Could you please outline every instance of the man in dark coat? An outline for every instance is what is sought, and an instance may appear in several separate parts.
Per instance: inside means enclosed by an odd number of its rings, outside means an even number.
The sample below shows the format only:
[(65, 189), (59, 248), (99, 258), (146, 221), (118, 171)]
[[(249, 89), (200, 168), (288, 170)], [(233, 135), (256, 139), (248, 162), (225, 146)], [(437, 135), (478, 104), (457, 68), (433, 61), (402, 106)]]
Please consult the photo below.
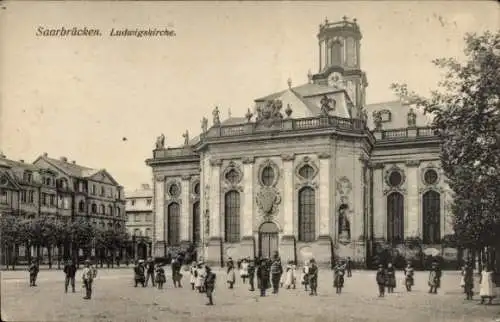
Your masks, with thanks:
[(345, 264), (345, 268), (347, 273), (347, 277), (352, 277), (352, 261), (350, 257), (347, 257), (346, 263)]
[(255, 264), (256, 260), (252, 261), (250, 261), (248, 267), (248, 274), (250, 289), (248, 290), (253, 291), (255, 290), (254, 286), (255, 272)]
[(272, 262), (271, 267), (271, 278), (273, 289), (273, 294), (277, 294), (279, 290), (281, 277), (283, 273), (283, 268), (280, 260), (277, 256)]
[(75, 294), (75, 277), (77, 268), (76, 267), (75, 263), (72, 261), (66, 261), (65, 265), (63, 270), (65, 274), (65, 293), (67, 293), (69, 284), (71, 284), (73, 294), (74, 292)]
[(181, 281), (182, 277), (181, 269), (182, 267), (182, 259), (180, 256), (178, 257), (172, 261), (171, 265), (172, 275), (172, 279), (175, 287), (183, 288), (182, 287)]
[(318, 267), (314, 259), (311, 259), (310, 261), (309, 274), (308, 272), (309, 283), (311, 290), (309, 295), (317, 295), (317, 291), (318, 273)]
[(39, 270), (38, 259), (34, 259), (31, 264), (29, 268), (30, 283), (30, 287), (32, 286), (36, 286), (36, 281)]
[(147, 273), (145, 281), (145, 286), (149, 285), (148, 284), (149, 279), (151, 279), (152, 285), (154, 288), (155, 286), (155, 264), (153, 259), (151, 258), (149, 258), (146, 264), (147, 269)]
[(266, 259), (261, 259), (258, 266), (257, 271), (258, 282), (258, 286), (260, 290), (260, 296), (262, 297), (266, 296), (266, 291), (269, 287), (270, 281), (270, 273), (269, 266)]
[(142, 259), (141, 261), (140, 259), (136, 264), (134, 268), (134, 276), (135, 286), (136, 288), (138, 284), (142, 284), (143, 287), (145, 287), (145, 270)]
[(214, 305), (213, 300), (213, 294), (215, 287), (216, 279), (216, 275), (212, 272), (210, 267), (207, 264), (205, 267), (206, 274), (205, 277), (204, 285), (206, 292), (207, 297), (209, 301), (206, 305)]

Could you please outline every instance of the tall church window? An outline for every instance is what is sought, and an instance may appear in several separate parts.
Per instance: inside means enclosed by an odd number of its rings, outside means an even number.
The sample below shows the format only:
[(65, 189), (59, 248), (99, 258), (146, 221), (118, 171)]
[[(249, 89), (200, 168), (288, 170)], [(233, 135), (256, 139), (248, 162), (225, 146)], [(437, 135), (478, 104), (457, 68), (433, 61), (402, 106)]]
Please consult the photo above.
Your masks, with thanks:
[(331, 65), (333, 65), (338, 66), (342, 64), (342, 56), (343, 45), (340, 39), (336, 39), (338, 40), (334, 40), (331, 47)]
[(356, 46), (355, 42), (353, 38), (347, 38), (346, 43), (346, 58), (347, 64), (350, 68), (351, 67), (355, 66), (357, 61), (356, 50)]
[(310, 242), (314, 241), (316, 236), (315, 229), (315, 192), (313, 188), (309, 187), (304, 187), (299, 191), (298, 196), (298, 204), (299, 208), (298, 215), (298, 237), (299, 241), (304, 242)]
[(274, 180), (274, 178), (275, 174), (273, 169), (271, 166), (267, 166), (263, 169), (262, 174), (262, 183), (266, 186), (271, 186)]
[(171, 203), (168, 207), (168, 215), (167, 219), (168, 233), (168, 245), (178, 245), (180, 242), (180, 207), (178, 203)]
[(390, 242), (402, 242), (404, 239), (404, 198), (402, 194), (397, 192), (393, 192), (387, 196), (387, 240)]
[(423, 242), (426, 244), (435, 244), (440, 242), (440, 195), (437, 191), (430, 190), (423, 195), (422, 207), (423, 211)]
[(240, 197), (239, 192), (233, 190), (225, 193), (225, 213), (224, 211), (225, 242), (231, 243), (240, 241)]
[(200, 234), (200, 203), (196, 201), (193, 205), (193, 212), (192, 217), (193, 215), (192, 222), (193, 223), (192, 230), (193, 242), (196, 243), (200, 242), (201, 239)]

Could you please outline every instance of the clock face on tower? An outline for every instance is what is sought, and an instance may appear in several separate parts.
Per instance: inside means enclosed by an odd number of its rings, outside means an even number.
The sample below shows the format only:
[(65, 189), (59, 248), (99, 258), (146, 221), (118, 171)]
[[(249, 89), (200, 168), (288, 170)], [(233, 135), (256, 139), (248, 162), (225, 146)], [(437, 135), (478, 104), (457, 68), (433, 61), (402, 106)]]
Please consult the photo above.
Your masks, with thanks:
[(337, 72), (334, 72), (328, 76), (328, 84), (329, 86), (333, 86), (342, 87), (343, 78), (341, 74)]

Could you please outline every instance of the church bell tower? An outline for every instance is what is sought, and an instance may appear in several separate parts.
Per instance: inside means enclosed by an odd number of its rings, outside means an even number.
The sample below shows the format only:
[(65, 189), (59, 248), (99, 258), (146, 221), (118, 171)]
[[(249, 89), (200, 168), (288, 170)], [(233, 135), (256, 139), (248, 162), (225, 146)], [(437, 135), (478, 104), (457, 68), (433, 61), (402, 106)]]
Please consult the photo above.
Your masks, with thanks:
[(312, 77), (314, 83), (342, 88), (346, 90), (354, 106), (361, 110), (365, 105), (365, 92), (368, 85), (365, 72), (361, 71), (360, 60), (360, 43), (362, 36), (359, 26), (356, 19), (350, 20), (344, 16), (342, 20), (337, 22), (330, 22), (326, 18), (324, 23), (319, 25), (318, 42), (319, 40), (319, 70), (317, 74)]

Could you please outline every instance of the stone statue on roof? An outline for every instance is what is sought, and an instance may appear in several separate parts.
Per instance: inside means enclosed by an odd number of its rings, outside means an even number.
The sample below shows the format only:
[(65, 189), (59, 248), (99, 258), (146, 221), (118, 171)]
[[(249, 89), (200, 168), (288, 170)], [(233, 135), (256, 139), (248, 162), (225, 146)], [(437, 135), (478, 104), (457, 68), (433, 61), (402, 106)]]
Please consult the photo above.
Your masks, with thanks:
[(373, 116), (373, 120), (375, 127), (376, 130), (380, 130), (382, 126), (382, 116), (380, 111), (374, 111), (372, 115)]
[(277, 99), (275, 100), (270, 100), (266, 102), (264, 106), (258, 106), (256, 110), (257, 110), (257, 116), (256, 120), (257, 122), (264, 121), (271, 121), (279, 119), (283, 119), (283, 115), (281, 114), (281, 110), (283, 106), (282, 101)]
[(213, 117), (213, 125), (215, 126), (219, 126), (221, 122), (220, 121), (220, 112), (218, 107), (216, 106), (212, 113)]
[(332, 98), (327, 97), (329, 96), (324, 95), (320, 102), (321, 106), (321, 114), (324, 116), (328, 116), (330, 112), (331, 111), (335, 110), (336, 105), (336, 101)]
[(208, 130), (208, 119), (205, 117), (203, 117), (201, 121), (201, 125), (202, 133), (206, 133)]
[(184, 145), (187, 146), (189, 145), (189, 133), (187, 129), (186, 131), (182, 136), (184, 139)]
[(416, 125), (416, 114), (412, 107), (411, 109), (410, 107), (408, 114), (407, 112), (407, 123), (408, 127), (415, 127)]
[(156, 149), (164, 149), (165, 145), (165, 135), (162, 133), (161, 135), (157, 137), (156, 144)]

